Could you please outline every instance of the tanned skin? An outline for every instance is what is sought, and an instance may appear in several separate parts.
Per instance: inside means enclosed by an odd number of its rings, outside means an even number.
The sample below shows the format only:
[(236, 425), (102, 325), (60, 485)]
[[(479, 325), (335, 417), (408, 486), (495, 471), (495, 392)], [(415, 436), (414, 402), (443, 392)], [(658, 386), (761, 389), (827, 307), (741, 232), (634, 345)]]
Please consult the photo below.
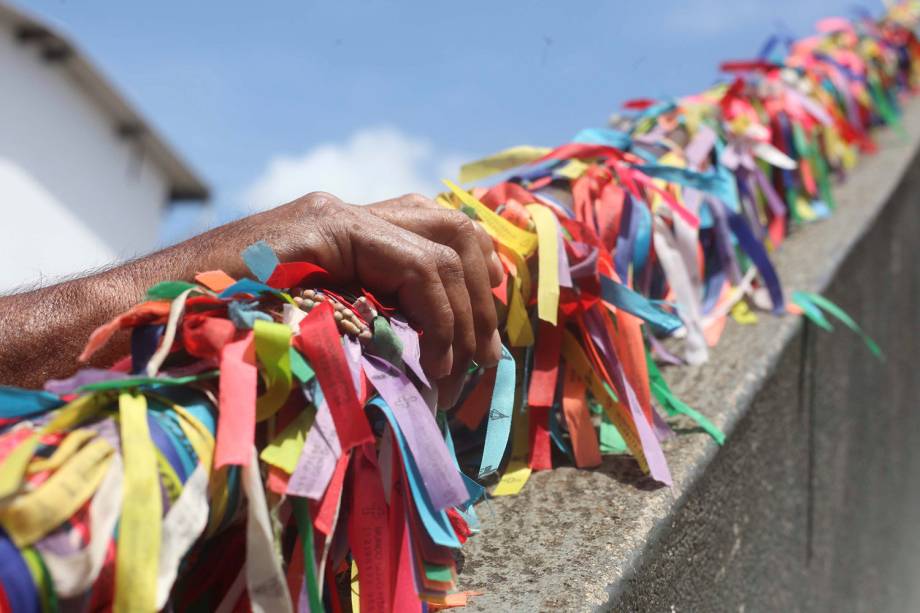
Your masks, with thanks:
[[(440, 404), (450, 404), (456, 397), (471, 359), (486, 367), (498, 363), (501, 350), (491, 289), (500, 282), (502, 269), (490, 238), (463, 213), (446, 210), (424, 197), (413, 194), (363, 207), (347, 204), (329, 194), (316, 192), (276, 208), (225, 225), (158, 252), (97, 273), (36, 290), (0, 297), (0, 384), (38, 388), (48, 379), (69, 376), (82, 366), (76, 360), (92, 330), (139, 302), (148, 288), (161, 280), (192, 280), (198, 272), (221, 269), (237, 279), (248, 274), (240, 257), (241, 250), (260, 239), (266, 241), (283, 261), (310, 261), (327, 269), (336, 284), (356, 283), (375, 293), (394, 297), (402, 313), (421, 331), (422, 365), (429, 376), (439, 381)], [(123, 333), (93, 359), (92, 365), (107, 366), (128, 352), (128, 337)]]

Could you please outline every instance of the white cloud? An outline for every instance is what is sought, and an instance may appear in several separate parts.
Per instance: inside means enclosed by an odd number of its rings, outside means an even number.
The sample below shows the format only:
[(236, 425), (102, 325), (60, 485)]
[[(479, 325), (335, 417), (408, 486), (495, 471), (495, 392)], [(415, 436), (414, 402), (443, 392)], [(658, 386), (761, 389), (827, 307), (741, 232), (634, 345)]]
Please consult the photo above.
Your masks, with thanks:
[(343, 143), (326, 143), (318, 145), (301, 155), (279, 155), (270, 159), (265, 170), (243, 193), (243, 203), (250, 209), (265, 209), (284, 203), (312, 191), (327, 191), (348, 202), (362, 204), (394, 197), (411, 192), (418, 192), (432, 196), (442, 190), (439, 178), (454, 177), (464, 158), (456, 154), (440, 151), (428, 140), (408, 135), (393, 127), (380, 126), (361, 129), (355, 132)]

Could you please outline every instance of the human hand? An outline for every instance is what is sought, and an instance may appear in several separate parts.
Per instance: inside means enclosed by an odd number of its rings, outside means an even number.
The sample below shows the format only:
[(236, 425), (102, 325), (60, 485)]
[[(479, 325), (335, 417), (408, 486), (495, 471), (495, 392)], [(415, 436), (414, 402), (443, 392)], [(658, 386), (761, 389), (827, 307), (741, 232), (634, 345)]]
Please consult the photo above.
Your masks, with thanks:
[(292, 202), (232, 224), (245, 228), (246, 240), (266, 239), (283, 261), (304, 260), (318, 264), (328, 271), (334, 284), (357, 283), (373, 292), (394, 295), (404, 316), (421, 332), (422, 364), (429, 376), (439, 381), (439, 405), (446, 406), (453, 404), (461, 388), (464, 376), (471, 360), (488, 367), (496, 364), (502, 355), (491, 288), (500, 283), (502, 270), (489, 237), (463, 213), (444, 209), (422, 196), (409, 195), (364, 207), (347, 204), (328, 193), (311, 193)]

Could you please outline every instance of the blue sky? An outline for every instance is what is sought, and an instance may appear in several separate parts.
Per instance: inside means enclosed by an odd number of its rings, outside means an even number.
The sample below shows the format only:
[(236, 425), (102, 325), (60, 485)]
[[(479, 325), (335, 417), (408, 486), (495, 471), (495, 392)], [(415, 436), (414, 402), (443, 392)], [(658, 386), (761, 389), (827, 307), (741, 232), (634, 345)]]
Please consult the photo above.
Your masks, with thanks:
[(856, 3), (844, 0), (682, 0), (563, 2), (511, 0), (440, 2), (333, 1), (203, 2), (164, 0), (143, 3), (90, 0), (19, 0), (19, 4), (48, 20), (71, 36), (214, 188), (211, 211), (205, 216), (190, 208), (173, 213), (164, 223), (163, 237), (167, 241), (315, 189), (326, 189), (357, 203), (415, 190), (433, 194), (442, 175), (454, 176), (460, 162), (515, 144), (554, 145), (564, 141), (582, 127), (602, 124), (623, 100), (634, 97), (678, 95), (698, 90), (715, 80), (719, 60), (752, 57), (770, 33), (808, 34), (818, 17), (851, 14)]

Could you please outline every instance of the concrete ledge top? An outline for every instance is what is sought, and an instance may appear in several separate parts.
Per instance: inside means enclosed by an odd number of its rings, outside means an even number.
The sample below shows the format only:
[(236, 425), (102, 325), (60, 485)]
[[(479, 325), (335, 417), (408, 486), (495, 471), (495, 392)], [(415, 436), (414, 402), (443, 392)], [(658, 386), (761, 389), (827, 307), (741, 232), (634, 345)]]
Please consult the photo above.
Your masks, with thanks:
[[(478, 507), (483, 530), (464, 545), (460, 587), (484, 593), (471, 599), (468, 611), (605, 610), (615, 602), (641, 561), (649, 545), (671, 525), (673, 516), (720, 448), (688, 420), (670, 421), (678, 435), (663, 445), (674, 479), (673, 488), (659, 488), (643, 477), (633, 459), (608, 455), (599, 469), (588, 471), (566, 467), (534, 474), (519, 496), (492, 499)], [(903, 110), (907, 139), (889, 130), (875, 134), (881, 149), (877, 154), (863, 157), (846, 182), (835, 190), (839, 207), (830, 218), (796, 229), (773, 258), (787, 293), (794, 289), (823, 292), (846, 257), (872, 225), (899, 184), (920, 147), (920, 102), (914, 101)], [(759, 324), (744, 327), (730, 321), (708, 364), (667, 369), (663, 373), (676, 394), (719, 426), (731, 441), (732, 432), (802, 324), (800, 317), (760, 315)]]

